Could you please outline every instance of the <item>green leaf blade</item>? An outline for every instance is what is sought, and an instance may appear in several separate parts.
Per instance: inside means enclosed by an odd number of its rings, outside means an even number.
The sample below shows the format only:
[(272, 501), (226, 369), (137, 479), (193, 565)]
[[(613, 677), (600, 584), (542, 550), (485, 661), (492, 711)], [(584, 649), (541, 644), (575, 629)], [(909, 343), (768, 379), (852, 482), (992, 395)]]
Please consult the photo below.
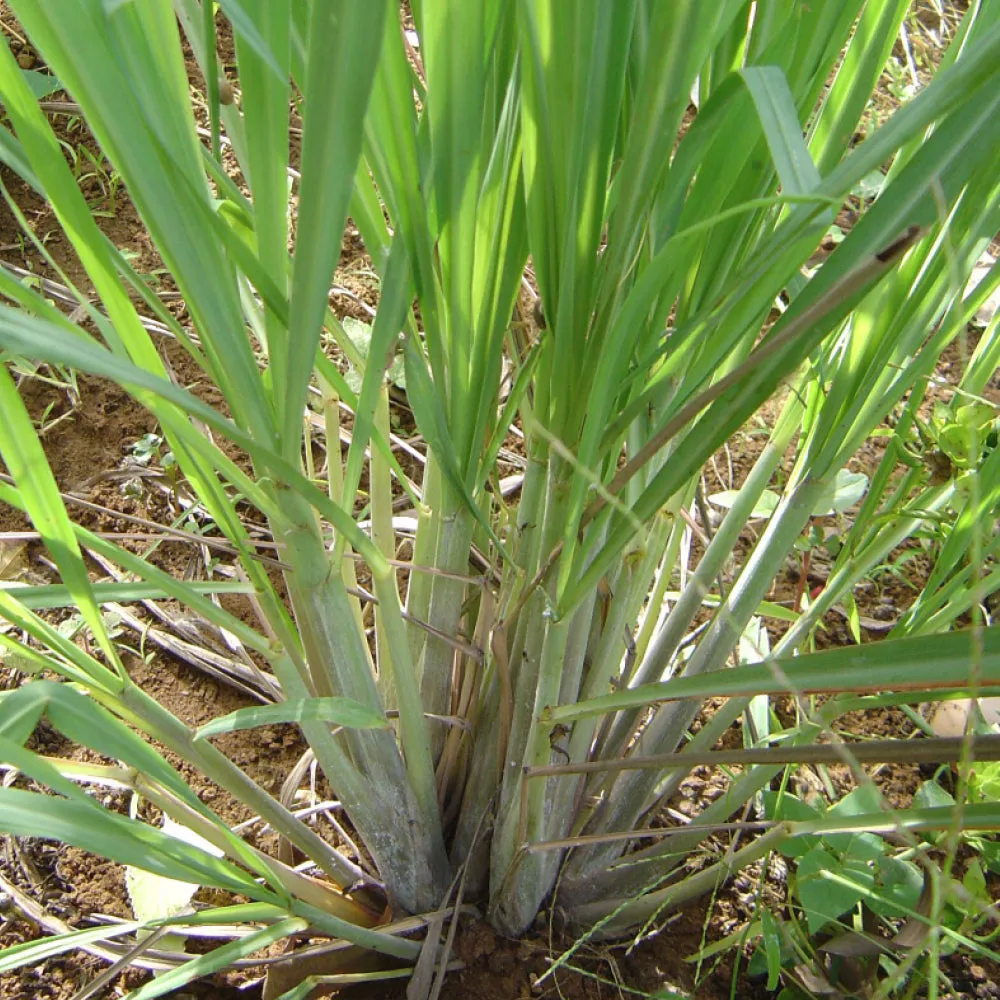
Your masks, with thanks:
[(367, 706), (348, 698), (330, 697), (291, 700), (272, 705), (260, 706), (237, 710), (200, 727), (194, 737), (199, 740), (222, 734), (255, 728), (266, 725), (305, 722), (326, 722), (347, 728), (362, 729), (385, 729), (390, 726), (384, 716)]

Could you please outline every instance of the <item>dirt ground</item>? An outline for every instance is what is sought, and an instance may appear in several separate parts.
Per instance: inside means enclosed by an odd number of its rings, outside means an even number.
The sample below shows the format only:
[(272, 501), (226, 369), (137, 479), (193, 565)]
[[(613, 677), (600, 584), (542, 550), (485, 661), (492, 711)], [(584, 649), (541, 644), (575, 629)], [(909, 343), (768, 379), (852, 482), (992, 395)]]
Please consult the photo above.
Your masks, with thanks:
[[(708, 1000), (754, 1000), (773, 995), (746, 975), (741, 954), (730, 951), (701, 965), (688, 960), (703, 947), (746, 925), (755, 913), (758, 891), (780, 910), (786, 894), (781, 873), (757, 867), (668, 920), (660, 932), (629, 953), (625, 948), (582, 948), (573, 962), (581, 971), (562, 970), (538, 987), (533, 984), (572, 941), (549, 933), (544, 924), (518, 942), (501, 939), (484, 923), (465, 920), (456, 939), (456, 956), (466, 967), (448, 976), (441, 996), (449, 1000), (548, 997), (595, 1000), (628, 995), (656, 996), (672, 990)], [(82, 375), (73, 384), (46, 370), (22, 374), (19, 387), (34, 417), (46, 425), (45, 446), (61, 490), (90, 505), (73, 510), (81, 523), (98, 532), (137, 531), (135, 518), (161, 525), (179, 516), (173, 482), (155, 462), (144, 466), (135, 461), (136, 442), (157, 429), (151, 416), (114, 384)], [(122, 866), (46, 841), (5, 838), (0, 844), (0, 876), (37, 907), (27, 914), (10, 895), (0, 891), (0, 949), (67, 927), (86, 927), (98, 914), (123, 920), (131, 917)], [(255, 702), (247, 694), (168, 653), (157, 650), (127, 662), (132, 678), (186, 723), (196, 725)], [(59, 271), (28, 243), (22, 243), (16, 218), (0, 202), (0, 259), (37, 275), (86, 287), (85, 277), (48, 207), (4, 168), (0, 177)], [(170, 297), (171, 285), (123, 188), (114, 191), (99, 173), (80, 184), (101, 214), (100, 225), (117, 246), (130, 249), (136, 269), (152, 276), (169, 307), (184, 321), (183, 304)], [(291, 726), (221, 736), (217, 745), (264, 788), (275, 792), (307, 748)], [(2, 1000), (68, 1000), (107, 966), (97, 958), (78, 952), (0, 977)], [(366, 319), (377, 300), (371, 268), (354, 227), (348, 226), (336, 279), (338, 312)], [(892, 577), (858, 596), (863, 616), (898, 615), (912, 600), (926, 566), (917, 559), (908, 564), (909, 581)], [(954, 955), (944, 966), (955, 997), (984, 998), (1000, 996), (1000, 968)], [(251, 972), (235, 972), (184, 988), (177, 998), (252, 998), (260, 995)], [(716, 462), (721, 489), (738, 485), (758, 453), (762, 439), (742, 434)], [(168, 752), (163, 751), (202, 797), (232, 826), (250, 819), (249, 813)], [(906, 806), (922, 776), (915, 766), (897, 765), (872, 770), (874, 778), (893, 804)], [(671, 807), (688, 814), (710, 798), (720, 778), (703, 769), (687, 780)], [(161, 543), (150, 558), (178, 576), (197, 571), (200, 557), (187, 543)], [(18, 553), (20, 578), (39, 583), (55, 579), (39, 545), (29, 540)], [(32, 749), (77, 760), (98, 760), (43, 725), (33, 737)], [(859, 720), (868, 736), (908, 734), (911, 724), (900, 712), (887, 712)], [(200, 376), (178, 344), (164, 336), (159, 346), (181, 384), (196, 382)], [(53, 114), (62, 139), (99, 157), (99, 150), (72, 114)], [(148, 974), (134, 969), (118, 975), (100, 995), (114, 998), (141, 984)], [(402, 985), (355, 988), (343, 995), (369, 999), (404, 997)], [(832, 613), (820, 641), (831, 644), (851, 642), (844, 619)], [(19, 513), (0, 505), (0, 534), (31, 530)], [(777, 582), (774, 600), (788, 600), (798, 591), (797, 569), (791, 564), (786, 578)], [(14, 54), (28, 53), (5, 9), (0, 10)], [(857, 469), (870, 472), (880, 457), (875, 443), (857, 458)], [(0, 687), (11, 688), (22, 680), (15, 669), (0, 665)], [(235, 596), (225, 606), (250, 620), (252, 608)], [(274, 849), (273, 838), (248, 833), (249, 840), (265, 850)], [(843, 769), (831, 768), (833, 780), (845, 790), (851, 780)], [(207, 402), (219, 403), (209, 387), (200, 389)], [(139, 646), (138, 634), (126, 633), (126, 642)], [(135, 539), (132, 547), (141, 552), (149, 541)], [(881, 631), (872, 629), (866, 638), (876, 642)], [(810, 585), (823, 582), (814, 567)]]

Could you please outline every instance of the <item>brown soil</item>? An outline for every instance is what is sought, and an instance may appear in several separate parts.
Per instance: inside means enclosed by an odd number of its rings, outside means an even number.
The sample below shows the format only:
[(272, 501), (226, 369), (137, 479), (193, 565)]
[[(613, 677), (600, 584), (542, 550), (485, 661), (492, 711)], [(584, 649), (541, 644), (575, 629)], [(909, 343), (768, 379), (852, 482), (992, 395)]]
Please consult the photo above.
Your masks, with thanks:
[[(771, 909), (780, 910), (786, 894), (782, 879), (758, 869), (668, 920), (660, 932), (633, 950), (583, 946), (571, 961), (580, 971), (562, 969), (536, 987), (535, 982), (573, 942), (541, 927), (518, 942), (501, 939), (485, 923), (464, 922), (456, 939), (456, 955), (466, 966), (447, 977), (441, 997), (492, 1000), (556, 996), (574, 1000), (677, 991), (708, 1000), (748, 1000), (769, 995), (761, 984), (748, 981), (740, 952), (726, 952), (718, 964), (688, 961), (705, 945), (745, 926), (755, 913), (759, 888)], [(135, 441), (157, 429), (151, 416), (115, 385), (83, 375), (70, 385), (24, 373), (19, 386), (33, 416), (50, 425), (43, 439), (61, 489), (102, 508), (74, 510), (81, 523), (97, 531), (129, 531), (136, 527), (116, 514), (165, 523), (178, 516), (169, 481), (155, 465), (141, 469), (130, 458)], [(0, 849), (0, 875), (53, 918), (71, 927), (87, 927), (97, 914), (127, 920), (131, 915), (122, 866), (46, 841), (5, 839)], [(127, 664), (134, 680), (183, 721), (194, 726), (254, 702), (248, 696), (158, 651), (145, 661), (133, 656)], [(0, 239), (6, 261), (44, 277), (86, 285), (84, 274), (48, 207), (4, 169), (1, 177), (62, 275), (29, 243), (18, 253), (19, 228), (10, 210), (0, 201)], [(292, 726), (223, 736), (217, 744), (260, 785), (274, 792), (307, 748)], [(13, 1000), (67, 1000), (107, 966), (102, 960), (78, 952), (0, 977), (0, 996)], [(103, 231), (119, 246), (133, 250), (138, 271), (156, 276), (160, 263), (124, 190), (112, 193), (93, 177), (82, 185), (98, 210)], [(368, 319), (377, 297), (373, 273), (355, 229), (347, 227), (335, 284), (346, 290), (335, 300), (339, 313)], [(946, 961), (955, 996), (996, 997), (1000, 970), (957, 957)], [(739, 485), (760, 449), (762, 438), (742, 435), (716, 462), (718, 490)], [(0, 894), (0, 949), (52, 932)], [(230, 825), (247, 820), (250, 814), (169, 753), (165, 754), (197, 791)], [(260, 996), (239, 972), (188, 986), (176, 997), (227, 998)], [(907, 805), (920, 777), (916, 767), (896, 766), (873, 770), (873, 776), (894, 805)], [(672, 806), (684, 814), (716, 796), (722, 779), (702, 768), (688, 779)], [(894, 577), (862, 596), (863, 615), (890, 605), (898, 614), (916, 592)], [(34, 736), (33, 749), (75, 760), (99, 760), (43, 725)], [(899, 712), (844, 720), (870, 736), (908, 733), (910, 723)], [(159, 546), (152, 558), (162, 567), (180, 575), (192, 568), (192, 549), (186, 544), (170, 541)], [(159, 346), (181, 384), (197, 383), (201, 376), (178, 344), (164, 337)], [(21, 577), (40, 583), (55, 578), (39, 544), (29, 541), (22, 556)], [(100, 157), (96, 146), (80, 126), (64, 115), (56, 120), (63, 139)], [(102, 996), (118, 997), (147, 980), (144, 972), (131, 969), (108, 984)], [(356, 988), (344, 994), (367, 1000), (405, 996), (400, 985)], [(851, 642), (843, 619), (831, 613), (819, 643)], [(0, 506), (0, 532), (31, 530), (17, 511)], [(796, 568), (790, 565), (787, 579), (777, 583), (774, 600), (791, 600), (797, 591)], [(15, 669), (0, 666), (0, 687), (13, 687), (22, 679)], [(875, 446), (858, 457), (859, 467), (871, 470), (880, 455)], [(851, 787), (846, 769), (829, 769), (839, 790)], [(228, 606), (237, 614), (250, 615), (247, 603), (235, 599)], [(261, 849), (274, 849), (273, 837), (250, 837)], [(126, 810), (127, 803), (108, 796), (108, 807)], [(914, 561), (908, 570), (917, 582), (923, 566)], [(169, 281), (157, 276), (158, 289), (170, 293)], [(180, 320), (184, 306), (168, 299)]]

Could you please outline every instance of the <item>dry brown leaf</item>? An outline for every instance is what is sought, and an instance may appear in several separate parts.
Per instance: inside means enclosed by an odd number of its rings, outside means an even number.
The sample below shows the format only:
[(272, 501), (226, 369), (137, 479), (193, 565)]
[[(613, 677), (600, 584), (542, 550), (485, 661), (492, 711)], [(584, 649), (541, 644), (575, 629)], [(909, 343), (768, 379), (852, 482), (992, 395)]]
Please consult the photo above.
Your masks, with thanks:
[(14, 540), (0, 539), (0, 581), (10, 581), (16, 579), (27, 567), (27, 542), (23, 540)]

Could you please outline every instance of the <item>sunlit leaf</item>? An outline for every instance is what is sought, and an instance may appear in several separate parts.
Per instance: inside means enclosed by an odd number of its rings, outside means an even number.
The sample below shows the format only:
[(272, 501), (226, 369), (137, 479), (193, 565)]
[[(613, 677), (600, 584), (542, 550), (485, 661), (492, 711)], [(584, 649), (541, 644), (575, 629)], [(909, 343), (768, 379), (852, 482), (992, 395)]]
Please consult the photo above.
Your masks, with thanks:
[(860, 502), (867, 490), (869, 483), (869, 477), (862, 473), (855, 473), (845, 469), (841, 469), (837, 473), (828, 491), (824, 493), (813, 509), (814, 516), (828, 515), (841, 513)]
[[(134, 915), (143, 925), (155, 920), (175, 917), (187, 911), (196, 892), (200, 888), (199, 884), (174, 880), (133, 866), (127, 866), (125, 872), (126, 887)], [(217, 856), (221, 856), (221, 851), (192, 830), (164, 815), (161, 829), (167, 834)], [(162, 950), (184, 950), (184, 940), (182, 935), (171, 934), (157, 942)]]
[[(749, 516), (755, 519), (761, 519), (769, 517), (775, 510), (780, 500), (780, 495), (770, 490), (764, 490)], [(708, 500), (717, 506), (727, 509), (731, 508), (739, 494), (738, 490), (726, 490), (709, 496)]]

